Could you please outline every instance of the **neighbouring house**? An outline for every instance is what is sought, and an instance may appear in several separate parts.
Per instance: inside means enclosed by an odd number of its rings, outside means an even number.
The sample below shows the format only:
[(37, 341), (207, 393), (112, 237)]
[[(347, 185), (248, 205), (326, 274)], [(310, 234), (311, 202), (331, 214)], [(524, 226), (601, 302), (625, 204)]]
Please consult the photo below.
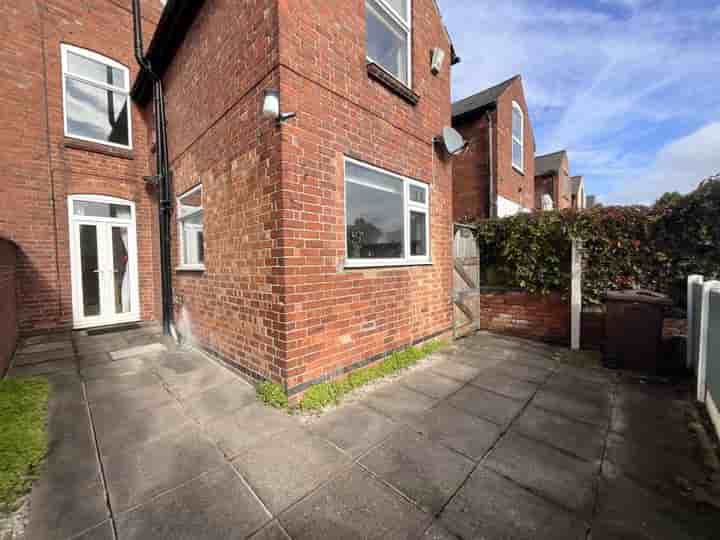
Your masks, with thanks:
[[(78, 328), (134, 320), (153, 320), (159, 318), (157, 288), (157, 196), (147, 189), (143, 177), (149, 174), (150, 147), (147, 127), (140, 109), (132, 104), (129, 95), (132, 83), (138, 72), (132, 52), (133, 27), (129, 1), (103, 0), (80, 2), (73, 0), (45, 0), (41, 2), (2, 2), (0, 12), (3, 52), (0, 56), (0, 144), (0, 235), (16, 244), (17, 319), (22, 334), (58, 329)], [(163, 8), (159, 0), (142, 0), (145, 28), (152, 33)]]
[(573, 182), (569, 173), (569, 162), (567, 151), (562, 150), (553, 153), (537, 156), (534, 161), (535, 165), (534, 179), (535, 189), (535, 208), (539, 210), (548, 209), (545, 203), (550, 197), (553, 209), (567, 209), (573, 207)]
[(586, 198), (586, 208), (589, 209), (594, 207), (598, 205), (597, 198), (595, 195), (587, 195)]
[(453, 104), (453, 125), (469, 143), (466, 152), (453, 160), (453, 184), (454, 218), (456, 222), (471, 219), (508, 216), (525, 211), (531, 211), (535, 206), (535, 143), (531, 119), (525, 99), (521, 75), (517, 76)]
[[(171, 318), (183, 337), (255, 377), (279, 381), (293, 394), (410, 345), (448, 334), (452, 327), (452, 162), (435, 139), (451, 122), (450, 67), (457, 59), (435, 0), (346, 0), (329, 3), (300, 1), (141, 1), (146, 48), (137, 47), (163, 82), (167, 131), (155, 128), (158, 83), (134, 62), (132, 2), (48, 0), (45, 10), (27, 2), (0, 8), (5, 24), (4, 50), (16, 52), (0, 56), (3, 122), (0, 135), (7, 151), (0, 154), (0, 233), (18, 245), (18, 322), (23, 333)], [(164, 175), (154, 163), (168, 153), (173, 190), (160, 206)], [(173, 224), (161, 242), (162, 214), (170, 207)], [(164, 262), (167, 240), (172, 253), (171, 266)]]
[(571, 201), (571, 207), (576, 210), (582, 210), (587, 208), (586, 201), (587, 197), (585, 191), (584, 178), (581, 176), (573, 176), (571, 179), (572, 190)]

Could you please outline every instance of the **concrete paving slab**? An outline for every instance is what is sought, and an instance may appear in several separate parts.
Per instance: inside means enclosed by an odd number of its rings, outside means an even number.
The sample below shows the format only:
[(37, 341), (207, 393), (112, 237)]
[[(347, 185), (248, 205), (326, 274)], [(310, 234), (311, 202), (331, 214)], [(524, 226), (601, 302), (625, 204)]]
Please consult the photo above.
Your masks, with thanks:
[(271, 517), (257, 499), (237, 475), (230, 465), (201, 476), (168, 493), (163, 494), (144, 505), (120, 516), (117, 520), (118, 540), (145, 540), (150, 538), (160, 540), (172, 540), (180, 538), (216, 540), (245, 538), (265, 524)]
[(64, 351), (72, 354), (74, 351), (72, 341), (69, 339), (64, 339), (60, 341), (55, 341), (33, 344), (26, 344), (28, 345), (21, 344), (16, 351), (16, 355), (21, 356), (30, 355), (38, 353), (43, 353), (53, 351)]
[(458, 390), (464, 383), (438, 374), (429, 370), (418, 370), (404, 376), (400, 379), (400, 383), (414, 391), (419, 392), (433, 398), (444, 398)]
[(206, 433), (218, 446), (227, 458), (233, 458), (243, 451), (265, 439), (297, 426), (298, 422), (284, 412), (278, 411), (259, 403), (250, 403), (240, 409), (206, 424), (204, 428)]
[(148, 370), (127, 375), (120, 375), (110, 376), (100, 379), (91, 380), (86, 383), (86, 388), (88, 400), (92, 402), (115, 396), (121, 393), (134, 391), (140, 388), (150, 386), (156, 386), (160, 384), (160, 380), (155, 374)]
[(78, 366), (81, 370), (88, 367), (105, 364), (112, 362), (110, 355), (106, 352), (94, 352), (96, 353), (76, 354), (76, 361)]
[(315, 434), (329, 441), (344, 451), (354, 459), (389, 436), (400, 425), (388, 417), (360, 404), (351, 404), (326, 414), (310, 425), (309, 429)]
[(161, 377), (172, 393), (181, 399), (185, 399), (215, 386), (238, 380), (238, 376), (227, 369), (216, 365), (205, 359), (193, 372), (174, 375), (162, 375)]
[(175, 376), (185, 375), (198, 370), (209, 364), (213, 365), (209, 360), (194, 352), (184, 351), (177, 351), (163, 353), (155, 356), (153, 361), (155, 369), (161, 378), (171, 378)]
[(280, 517), (281, 522), (293, 540), (341, 539), (348, 540), (387, 540), (414, 539), (420, 537), (429, 525), (431, 517), (423, 513), (410, 503), (391, 491), (358, 467), (354, 466), (324, 486)]
[(249, 540), (291, 540), (289, 536), (285, 532), (277, 520), (274, 520), (264, 527), (250, 538)]
[(238, 378), (229, 382), (213, 387), (202, 392), (180, 400), (186, 414), (198, 422), (205, 423), (226, 415), (245, 406), (256, 402), (255, 390), (247, 383)]
[(421, 538), (424, 540), (460, 540), (457, 536), (449, 531), (442, 525), (436, 521), (427, 529)]
[(232, 462), (234, 466), (243, 476), (273, 514), (276, 515), (327, 480), (335, 473), (350, 464), (350, 458), (323, 440), (304, 431), (296, 428), (262, 440), (239, 455)]
[(717, 531), (720, 530), (719, 512), (701, 508), (688, 502), (668, 499), (640, 486), (621, 474), (610, 463), (603, 467), (599, 492), (598, 512), (592, 526), (592, 538), (672, 540), (709, 540), (717, 538)]
[(489, 372), (533, 383), (544, 383), (553, 372), (544, 368), (530, 365), (515, 361), (507, 361), (487, 371)]
[(593, 383), (609, 385), (615, 382), (618, 376), (616, 372), (607, 369), (587, 367), (580, 367), (567, 364), (562, 364), (559, 369), (559, 374), (567, 375)]
[(120, 360), (126, 358), (130, 358), (134, 356), (140, 356), (149, 354), (160, 353), (167, 351), (167, 348), (164, 344), (153, 342), (152, 343), (111, 351), (110, 355), (113, 360)]
[(597, 465), (566, 454), (549, 446), (514, 433), (510, 433), (497, 444), (485, 462), (487, 467), (538, 493), (543, 495), (559, 504), (588, 518), (592, 510), (594, 481), (597, 471)]
[(20, 352), (16, 354), (13, 361), (15, 366), (20, 367), (44, 363), (49, 362), (53, 362), (70, 359), (70, 360), (74, 359), (75, 352), (71, 344), (62, 348), (32, 353), (24, 353)]
[(72, 339), (72, 332), (68, 331), (55, 331), (53, 332), (45, 333), (32, 336), (23, 337), (21, 340), (22, 346), (29, 346), (42, 343), (49, 343), (66, 341)]
[(136, 389), (102, 396), (100, 400), (89, 402), (95, 423), (115, 422), (119, 418), (140, 411), (157, 408), (167, 404), (176, 402), (175, 398), (163, 387), (158, 383), (150, 385), (142, 386)]
[(399, 422), (407, 423), (416, 419), (423, 413), (437, 403), (436, 399), (414, 391), (402, 386), (399, 382), (395, 382), (382, 387), (382, 388), (370, 394), (363, 399), (363, 404)]
[(511, 432), (518, 432), (529, 437), (549, 444), (591, 462), (596, 462), (602, 457), (606, 433), (605, 428), (571, 419), (530, 405), (516, 421), (511, 428)]
[(443, 376), (463, 382), (468, 382), (476, 377), (481, 373), (482, 369), (477, 367), (472, 366), (453, 360), (442, 360), (440, 361), (431, 363), (429, 367), (430, 370)]
[(544, 409), (578, 420), (601, 426), (607, 426), (610, 420), (611, 414), (611, 408), (609, 404), (604, 404), (592, 401), (586, 398), (580, 398), (564, 393), (552, 390), (547, 390), (543, 389), (538, 392), (531, 403)]
[(481, 349), (479, 350), (469, 350), (455, 355), (452, 360), (473, 367), (484, 370), (496, 367), (508, 361), (508, 357), (507, 356), (496, 351), (489, 351)]
[[(134, 447), (148, 443), (165, 435), (174, 433), (185, 429), (192, 422), (184, 413), (179, 405), (175, 403), (169, 403), (163, 406), (123, 414), (115, 416), (115, 421), (95, 421), (96, 439), (102, 456), (110, 456), (114, 454), (128, 451)], [(122, 421), (118, 421), (121, 417)]]
[(115, 540), (111, 521), (108, 520), (89, 530), (77, 537), (73, 538), (73, 540)]
[(480, 417), (502, 426), (507, 425), (519, 412), (526, 402), (513, 399), (470, 385), (463, 388), (448, 399), (448, 403), (453, 406), (473, 415)]
[(483, 372), (476, 378), (471, 381), (472, 385), (515, 399), (522, 400), (528, 400), (537, 390), (539, 385), (507, 376), (501, 373), (493, 372)]
[(394, 434), (389, 439), (360, 459), (362, 465), (403, 493), (421, 507), (434, 514), (440, 511), (474, 468), (474, 463), (445, 447), (432, 442), (408, 427), (404, 427)]
[(450, 531), (465, 539), (498, 539), (531, 540), (547, 539), (558, 540), (586, 540), (587, 525), (568, 512), (537, 496), (509, 480), (480, 466), (471, 476), (468, 481), (459, 491), (440, 516), (441, 523)]
[(571, 396), (579, 400), (593, 402), (606, 407), (609, 407), (611, 403), (611, 386), (607, 384), (582, 379), (562, 373), (557, 373), (548, 380), (544, 388), (562, 394)]
[(69, 359), (63, 359), (35, 364), (28, 364), (21, 366), (13, 366), (9, 372), (9, 377), (29, 377), (62, 373), (69, 373), (77, 371), (77, 365), (73, 357)]
[(500, 426), (484, 419), (468, 414), (445, 403), (441, 403), (421, 417), (417, 423), (413, 423), (413, 428), (420, 432), (428, 439), (453, 449), (473, 460), (478, 460), (484, 456), (498, 438), (501, 432)]
[(110, 362), (111, 363), (103, 363), (87, 367), (81, 369), (80, 373), (85, 380), (101, 379), (113, 376), (124, 376), (136, 374), (149, 370), (154, 366), (146, 358), (140, 357), (133, 357), (124, 359)]
[(142, 446), (132, 448), (128, 451), (107, 456), (104, 461), (110, 501), (115, 511), (121, 512), (148, 501), (153, 497), (165, 491), (176, 487), (203, 473), (219, 467), (223, 462), (220, 452), (196, 430), (188, 429), (182, 432), (168, 435)]

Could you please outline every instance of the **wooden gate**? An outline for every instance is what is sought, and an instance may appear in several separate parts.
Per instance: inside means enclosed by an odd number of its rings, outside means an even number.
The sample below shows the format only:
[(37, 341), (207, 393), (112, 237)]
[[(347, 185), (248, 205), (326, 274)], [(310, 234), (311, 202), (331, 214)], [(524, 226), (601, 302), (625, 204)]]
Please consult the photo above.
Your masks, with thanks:
[(474, 227), (466, 225), (454, 224), (454, 243), (453, 260), (454, 264), (453, 279), (454, 323), (454, 329), (456, 337), (468, 334), (475, 331), (479, 328), (480, 305), (480, 265), (478, 245), (475, 236), (476, 231)]

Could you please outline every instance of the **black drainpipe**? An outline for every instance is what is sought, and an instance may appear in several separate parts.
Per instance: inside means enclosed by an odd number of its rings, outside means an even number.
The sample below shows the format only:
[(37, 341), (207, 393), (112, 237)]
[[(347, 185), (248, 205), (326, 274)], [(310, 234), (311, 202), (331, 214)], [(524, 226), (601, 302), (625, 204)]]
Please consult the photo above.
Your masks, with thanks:
[(494, 157), (493, 122), (492, 111), (488, 111), (486, 112), (488, 123), (488, 135), (489, 181), (489, 217), (490, 219), (497, 217), (497, 211), (496, 190), (494, 174)]
[(136, 59), (141, 69), (145, 71), (151, 78), (153, 82), (153, 106), (156, 140), (156, 168), (157, 176), (153, 179), (159, 187), (159, 213), (161, 280), (162, 290), (163, 334), (177, 337), (174, 324), (170, 237), (171, 225), (171, 176), (167, 143), (167, 131), (164, 94), (162, 80), (153, 70), (149, 60), (145, 57), (142, 39), (142, 26), (139, 0), (133, 0), (134, 50)]

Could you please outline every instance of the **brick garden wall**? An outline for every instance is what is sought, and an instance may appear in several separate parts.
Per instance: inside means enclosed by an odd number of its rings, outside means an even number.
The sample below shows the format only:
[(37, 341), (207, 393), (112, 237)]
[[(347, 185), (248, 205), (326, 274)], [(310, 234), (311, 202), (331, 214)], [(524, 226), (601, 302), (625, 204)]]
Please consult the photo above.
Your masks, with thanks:
[(0, 378), (5, 373), (15, 349), (18, 335), (16, 292), (16, 249), (14, 245), (6, 240), (0, 238)]
[[(133, 55), (130, 1), (100, 0), (81, 2), (74, 0), (33, 0), (0, 3), (0, 36), (3, 46), (0, 56), (0, 115), (3, 119), (0, 125), (0, 233), (18, 244), (18, 315), (21, 332), (34, 332), (71, 326), (72, 304), (68, 226), (67, 197), (73, 194), (95, 194), (119, 197), (136, 202), (142, 317), (149, 320), (156, 317), (156, 212), (153, 194), (147, 193), (142, 177), (148, 173), (148, 133), (140, 111), (132, 108), (133, 151), (108, 152), (106, 147), (82, 143), (64, 136), (61, 56), (60, 45), (66, 43), (95, 51), (130, 67), (131, 81), (137, 72)], [(151, 36), (162, 6), (159, 1), (143, 0), (146, 37)]]
[(532, 295), (521, 291), (503, 290), (481, 290), (480, 297), (480, 329), (505, 334), (531, 339), (564, 345), (570, 345), (570, 308), (569, 303), (556, 293), (548, 295)]

